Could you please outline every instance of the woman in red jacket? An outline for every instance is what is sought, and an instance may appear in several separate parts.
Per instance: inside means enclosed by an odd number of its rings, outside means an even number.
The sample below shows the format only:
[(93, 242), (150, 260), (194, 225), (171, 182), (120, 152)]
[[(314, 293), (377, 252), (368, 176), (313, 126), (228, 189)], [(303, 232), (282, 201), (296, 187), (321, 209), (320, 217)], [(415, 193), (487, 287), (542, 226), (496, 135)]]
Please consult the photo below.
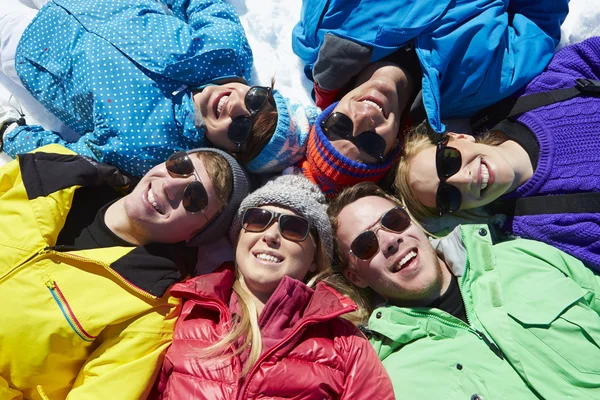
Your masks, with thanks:
[(331, 226), (327, 217), (324, 195), (304, 177), (287, 175), (270, 182), (247, 197), (242, 203), (230, 232), (232, 243), (236, 243), (236, 266), (225, 265), (213, 273), (195, 278), (172, 288), (171, 295), (185, 299), (182, 313), (176, 325), (173, 343), (167, 353), (154, 393), (155, 397), (163, 399), (253, 399), (258, 398), (281, 399), (394, 399), (391, 382), (371, 345), (355, 326), (339, 316), (356, 310), (356, 304), (321, 281), (313, 290), (312, 285), (331, 274), (330, 258), (333, 251)]

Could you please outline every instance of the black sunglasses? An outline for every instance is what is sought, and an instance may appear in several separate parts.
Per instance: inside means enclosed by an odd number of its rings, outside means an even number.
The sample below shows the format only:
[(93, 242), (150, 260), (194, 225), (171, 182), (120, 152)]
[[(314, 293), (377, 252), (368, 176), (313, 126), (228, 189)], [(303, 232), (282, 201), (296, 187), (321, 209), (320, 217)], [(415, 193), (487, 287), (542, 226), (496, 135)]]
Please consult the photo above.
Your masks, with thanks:
[(379, 252), (380, 248), (377, 236), (377, 232), (380, 228), (392, 232), (401, 233), (410, 227), (412, 222), (409, 215), (400, 205), (385, 212), (375, 226), (377, 226), (364, 231), (355, 238), (351, 243), (349, 253), (364, 261), (370, 260)]
[(450, 138), (446, 137), (437, 143), (436, 152), (436, 168), (440, 183), (436, 192), (436, 206), (439, 216), (446, 214), (455, 212), (460, 209), (462, 199), (462, 195), (459, 189), (452, 185), (446, 182), (447, 179), (460, 171), (462, 164), (462, 159), (460, 151), (454, 147), (446, 146)]
[(385, 158), (384, 155), (386, 144), (385, 140), (379, 135), (373, 131), (365, 131), (356, 136), (353, 136), (354, 125), (351, 119), (343, 113), (337, 112), (333, 112), (325, 119), (321, 121), (321, 128), (327, 135), (334, 134), (343, 139), (350, 141), (367, 154), (375, 158), (380, 162), (383, 162)]
[(283, 238), (295, 242), (302, 242), (308, 237), (310, 230), (310, 222), (305, 218), (297, 215), (283, 214), (260, 208), (251, 207), (245, 210), (242, 220), (242, 225), (243, 229), (249, 232), (261, 232), (269, 228), (277, 220), (279, 230)]
[(268, 101), (274, 108), (275, 105), (271, 95), (272, 91), (271, 87), (253, 86), (248, 91), (244, 99), (245, 106), (251, 116), (239, 116), (233, 119), (228, 130), (228, 139), (236, 145), (235, 153), (238, 153), (244, 150), (243, 147), (252, 134), (254, 120), (256, 116)]
[(185, 188), (182, 202), (183, 206), (187, 212), (192, 213), (204, 212), (208, 205), (209, 204), (207, 192), (201, 180), (196, 171), (193, 163), (188, 154), (184, 151), (173, 153), (165, 162), (167, 170), (171, 175), (176, 176), (187, 177), (193, 175), (195, 180), (189, 183)]

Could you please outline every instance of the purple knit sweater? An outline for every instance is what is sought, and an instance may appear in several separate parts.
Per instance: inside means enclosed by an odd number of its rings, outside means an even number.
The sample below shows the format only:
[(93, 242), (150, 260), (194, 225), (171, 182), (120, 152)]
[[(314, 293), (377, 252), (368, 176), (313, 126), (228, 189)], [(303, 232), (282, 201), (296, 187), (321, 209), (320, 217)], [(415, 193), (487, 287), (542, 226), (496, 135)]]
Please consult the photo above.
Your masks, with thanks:
[[(548, 194), (557, 194), (587, 192), (600, 192), (600, 97), (580, 96), (575, 98), (536, 109), (523, 114), (517, 119), (532, 131), (539, 141), (540, 149), (538, 165), (532, 177), (524, 184), (515, 190), (509, 197), (524, 197)], [(600, 273), (600, 211), (593, 213), (553, 214), (514, 217), (510, 228), (515, 235), (542, 241), (548, 243), (578, 258), (596, 271)], [(600, 37), (595, 37), (563, 49), (556, 54), (544, 72), (527, 85), (523, 94), (530, 94), (575, 86), (575, 78), (586, 78), (600, 80)]]

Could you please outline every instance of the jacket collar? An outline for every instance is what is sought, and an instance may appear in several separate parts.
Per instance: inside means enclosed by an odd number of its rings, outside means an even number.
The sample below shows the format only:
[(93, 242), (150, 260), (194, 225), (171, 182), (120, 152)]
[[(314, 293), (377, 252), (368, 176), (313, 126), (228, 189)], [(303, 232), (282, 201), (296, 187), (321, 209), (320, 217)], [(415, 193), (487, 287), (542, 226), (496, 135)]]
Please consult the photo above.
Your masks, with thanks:
[(446, 263), (450, 270), (455, 276), (459, 277), (463, 275), (466, 267), (466, 263), (467, 255), (465, 246), (463, 242), (462, 231), (461, 225), (459, 225), (449, 234), (443, 238), (430, 239), (432, 246), (440, 258)]
[[(286, 276), (281, 281), (274, 295), (281, 290), (290, 293), (297, 291), (310, 294), (307, 298), (309, 304), (296, 304), (295, 307), (305, 307), (302, 313), (302, 320), (327, 320), (356, 310), (357, 306), (352, 300), (342, 295), (322, 282), (318, 283), (314, 291), (301, 282)], [(231, 296), (232, 286), (235, 279), (234, 264), (229, 262), (220, 266), (215, 272), (195, 277), (187, 281), (175, 285), (171, 290), (171, 296), (187, 299), (217, 301), (228, 304)], [(267, 303), (265, 310), (269, 304)]]

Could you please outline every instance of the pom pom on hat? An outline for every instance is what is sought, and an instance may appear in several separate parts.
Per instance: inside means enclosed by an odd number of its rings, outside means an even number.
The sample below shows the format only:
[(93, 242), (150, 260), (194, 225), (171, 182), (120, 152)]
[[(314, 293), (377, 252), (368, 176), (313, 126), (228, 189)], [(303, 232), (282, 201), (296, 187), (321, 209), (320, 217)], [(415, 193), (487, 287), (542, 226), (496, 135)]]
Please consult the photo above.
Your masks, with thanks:
[(269, 141), (261, 151), (247, 166), (248, 171), (252, 173), (272, 173), (279, 172), (291, 165), (295, 164), (304, 157), (306, 149), (306, 143), (311, 125), (313, 125), (320, 111), (316, 106), (305, 106), (300, 103), (288, 98), (282, 96), (279, 91), (274, 90), (273, 93), (278, 115), (278, 119), (275, 131), (273, 135)]
[(388, 160), (382, 163), (374, 164), (367, 164), (349, 159), (335, 149), (321, 128), (321, 122), (329, 116), (338, 103), (336, 102), (326, 109), (320, 114), (310, 132), (307, 145), (306, 158), (300, 164), (303, 174), (320, 188), (326, 196), (330, 197), (340, 192), (346, 187), (365, 181), (379, 182), (393, 167), (400, 156), (402, 146), (398, 146), (387, 156)]
[(270, 181), (246, 197), (241, 204), (231, 226), (229, 235), (232, 244), (236, 244), (240, 234), (243, 214), (248, 207), (258, 207), (266, 205), (278, 206), (288, 209), (310, 221), (311, 226), (317, 230), (329, 257), (333, 258), (333, 237), (332, 228), (327, 213), (326, 199), (317, 186), (301, 175), (283, 175)]

